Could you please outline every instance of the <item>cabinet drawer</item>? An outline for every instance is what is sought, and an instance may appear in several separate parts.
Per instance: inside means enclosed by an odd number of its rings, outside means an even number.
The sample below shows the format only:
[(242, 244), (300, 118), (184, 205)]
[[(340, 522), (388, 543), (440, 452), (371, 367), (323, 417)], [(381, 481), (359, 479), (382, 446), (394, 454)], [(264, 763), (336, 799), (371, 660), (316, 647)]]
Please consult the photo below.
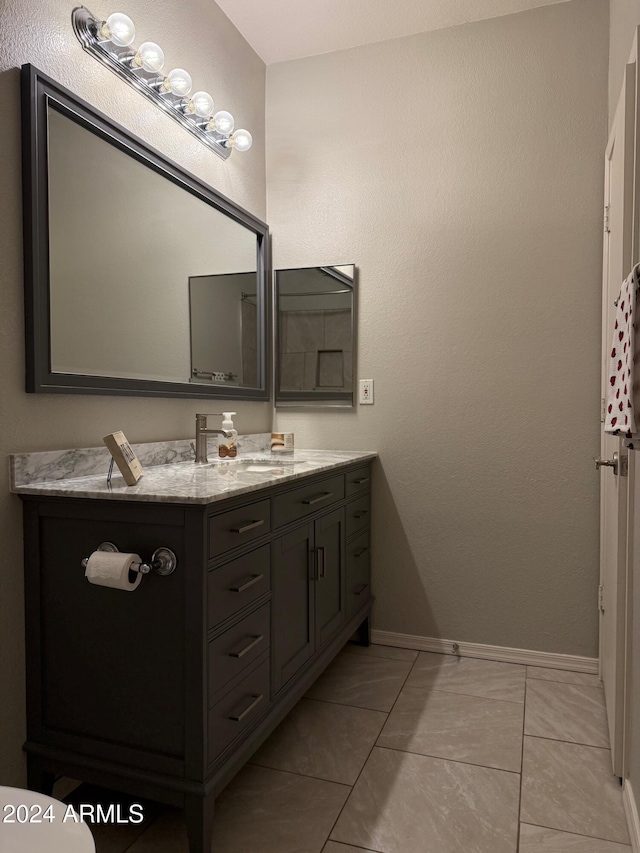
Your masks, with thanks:
[(367, 493), (360, 498), (348, 504), (346, 508), (346, 534), (347, 538), (359, 530), (369, 526), (370, 522), (370, 495)]
[(208, 577), (208, 627), (210, 628), (220, 623), (270, 590), (270, 546), (267, 544), (214, 570), (210, 571)]
[(274, 498), (274, 526), (278, 527), (309, 515), (334, 503), (344, 498), (344, 475), (339, 475), (332, 478), (315, 482), (280, 495)]
[(270, 647), (270, 606), (269, 602), (209, 643), (208, 652), (208, 692), (210, 704), (214, 699), (215, 695), (232, 679), (240, 673)]
[(208, 712), (208, 757), (209, 765), (233, 741), (237, 738), (252, 721), (266, 709), (270, 698), (270, 673), (269, 660), (267, 659), (254, 670)]
[(346, 476), (346, 496), (350, 497), (360, 492), (369, 490), (371, 485), (371, 471), (370, 464), (364, 467), (348, 473)]
[(209, 518), (209, 555), (210, 559), (232, 549), (243, 545), (270, 532), (270, 500), (267, 499), (256, 503), (213, 516)]
[(368, 530), (347, 546), (347, 564), (346, 569), (347, 593), (347, 619), (353, 616), (371, 596), (370, 573), (370, 544), (369, 533)]

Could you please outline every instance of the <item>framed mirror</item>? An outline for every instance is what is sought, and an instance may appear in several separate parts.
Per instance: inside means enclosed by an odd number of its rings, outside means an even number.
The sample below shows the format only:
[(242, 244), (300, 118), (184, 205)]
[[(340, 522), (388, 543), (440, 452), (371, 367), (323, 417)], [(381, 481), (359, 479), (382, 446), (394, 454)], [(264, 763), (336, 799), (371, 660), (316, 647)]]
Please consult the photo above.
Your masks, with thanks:
[(355, 403), (354, 395), (356, 371), (356, 269), (354, 264), (276, 270), (275, 277), (276, 322), (275, 359), (276, 405), (280, 407), (293, 406), (325, 406), (352, 407)]
[(33, 67), (23, 67), (25, 275), (28, 392), (115, 394), (269, 400), (269, 287), (268, 227), (262, 222), (92, 108)]

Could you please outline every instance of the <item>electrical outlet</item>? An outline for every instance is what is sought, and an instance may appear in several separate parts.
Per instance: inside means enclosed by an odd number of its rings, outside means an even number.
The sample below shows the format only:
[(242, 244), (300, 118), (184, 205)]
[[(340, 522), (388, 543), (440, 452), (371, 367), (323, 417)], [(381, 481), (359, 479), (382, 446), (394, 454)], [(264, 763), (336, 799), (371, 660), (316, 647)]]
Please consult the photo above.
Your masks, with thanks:
[(359, 380), (359, 401), (360, 405), (372, 405), (374, 402), (374, 380)]

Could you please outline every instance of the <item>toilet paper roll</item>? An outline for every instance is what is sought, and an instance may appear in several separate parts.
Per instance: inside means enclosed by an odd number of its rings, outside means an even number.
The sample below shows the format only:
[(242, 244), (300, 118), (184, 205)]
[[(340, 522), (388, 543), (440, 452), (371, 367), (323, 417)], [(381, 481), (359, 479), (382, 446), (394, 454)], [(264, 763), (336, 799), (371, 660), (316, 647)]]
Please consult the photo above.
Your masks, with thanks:
[(140, 556), (136, 554), (100, 551), (94, 551), (90, 556), (84, 573), (90, 583), (131, 592), (139, 586), (142, 576), (139, 572), (134, 572), (131, 568), (132, 564), (142, 563)]

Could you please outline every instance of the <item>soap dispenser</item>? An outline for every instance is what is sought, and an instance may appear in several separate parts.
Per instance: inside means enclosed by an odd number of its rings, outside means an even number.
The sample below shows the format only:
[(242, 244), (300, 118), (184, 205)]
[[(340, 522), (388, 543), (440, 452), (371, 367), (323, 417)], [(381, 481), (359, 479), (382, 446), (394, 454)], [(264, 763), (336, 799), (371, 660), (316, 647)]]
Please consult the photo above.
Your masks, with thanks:
[(237, 431), (234, 426), (232, 418), (236, 415), (236, 412), (223, 412), (222, 429), (231, 433), (231, 437), (222, 439), (225, 443), (219, 443), (218, 448), (218, 453), (221, 458), (227, 457), (232, 458), (236, 457), (237, 453)]

